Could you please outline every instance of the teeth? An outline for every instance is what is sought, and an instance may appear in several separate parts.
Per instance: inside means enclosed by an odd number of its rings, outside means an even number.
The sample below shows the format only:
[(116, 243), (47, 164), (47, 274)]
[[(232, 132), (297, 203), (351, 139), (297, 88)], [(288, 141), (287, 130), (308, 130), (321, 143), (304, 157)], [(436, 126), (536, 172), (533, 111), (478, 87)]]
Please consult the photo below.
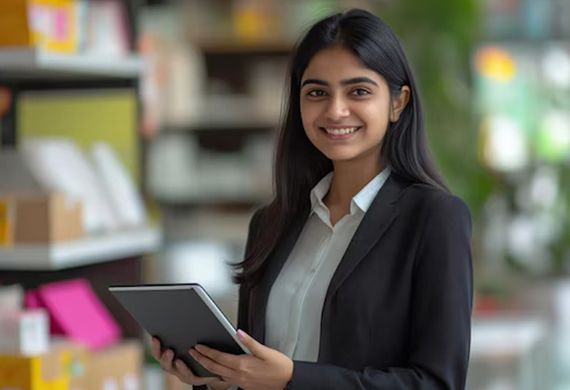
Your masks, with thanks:
[(349, 128), (325, 128), (326, 132), (332, 135), (340, 135), (351, 134), (355, 132), (358, 128), (359, 127), (351, 127)]

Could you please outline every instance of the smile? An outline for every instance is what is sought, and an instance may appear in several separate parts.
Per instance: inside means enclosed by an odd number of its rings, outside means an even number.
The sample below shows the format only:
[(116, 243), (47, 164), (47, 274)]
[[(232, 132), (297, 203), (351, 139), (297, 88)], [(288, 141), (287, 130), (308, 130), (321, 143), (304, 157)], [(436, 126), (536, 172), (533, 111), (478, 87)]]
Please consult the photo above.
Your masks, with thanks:
[(355, 132), (361, 128), (362, 127), (353, 127), (337, 128), (321, 127), (321, 129), (325, 131), (327, 134), (335, 136), (348, 135), (355, 133)]

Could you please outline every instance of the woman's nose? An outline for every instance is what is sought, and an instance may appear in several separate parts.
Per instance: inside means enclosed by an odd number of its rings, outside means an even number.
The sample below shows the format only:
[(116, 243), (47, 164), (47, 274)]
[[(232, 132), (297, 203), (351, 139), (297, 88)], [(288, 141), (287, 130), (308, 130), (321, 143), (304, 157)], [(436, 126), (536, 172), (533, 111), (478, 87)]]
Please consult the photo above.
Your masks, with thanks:
[(328, 119), (332, 120), (336, 120), (341, 119), (349, 115), (350, 111), (346, 101), (341, 97), (334, 97), (331, 98), (327, 107), (326, 115)]

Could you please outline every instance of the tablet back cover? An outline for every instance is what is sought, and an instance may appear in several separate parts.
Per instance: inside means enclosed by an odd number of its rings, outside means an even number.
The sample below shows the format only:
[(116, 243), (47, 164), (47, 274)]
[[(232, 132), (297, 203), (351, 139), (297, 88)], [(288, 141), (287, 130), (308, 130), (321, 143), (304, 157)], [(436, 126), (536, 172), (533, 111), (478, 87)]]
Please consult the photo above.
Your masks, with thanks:
[(139, 324), (143, 328), (151, 335), (157, 337), (161, 342), (163, 349), (171, 348), (179, 359), (184, 361), (195, 374), (201, 376), (216, 376), (199, 365), (189, 354), (189, 350), (197, 344), (202, 344), (221, 351), (234, 354), (243, 354), (244, 352), (227, 331), (197, 293), (189, 286), (185, 286), (174, 289), (140, 290), (135, 291), (131, 290), (110, 291), (128, 311)]

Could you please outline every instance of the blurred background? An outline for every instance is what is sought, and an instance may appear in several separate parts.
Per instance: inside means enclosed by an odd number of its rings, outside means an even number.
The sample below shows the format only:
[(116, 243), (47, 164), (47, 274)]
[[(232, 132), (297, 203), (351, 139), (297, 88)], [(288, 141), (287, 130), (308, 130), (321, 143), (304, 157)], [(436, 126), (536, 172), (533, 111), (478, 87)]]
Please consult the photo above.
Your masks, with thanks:
[(199, 0), (1, 0), (0, 15), (0, 387), (24, 389), (187, 389), (160, 371), (149, 356), (142, 331), (106, 291), (109, 284), (201, 282), (233, 323), (237, 315), (237, 294), (227, 263), (241, 260), (249, 219), (255, 209), (271, 198), (273, 146), (281, 112), (288, 58), (295, 43), (313, 22), (336, 11), (357, 7), (373, 11), (391, 25), (402, 41), (420, 86), (431, 149), (453, 192), (466, 200), (474, 221), (473, 249), (476, 291), (468, 390), (570, 389), (570, 59), (570, 0)]

